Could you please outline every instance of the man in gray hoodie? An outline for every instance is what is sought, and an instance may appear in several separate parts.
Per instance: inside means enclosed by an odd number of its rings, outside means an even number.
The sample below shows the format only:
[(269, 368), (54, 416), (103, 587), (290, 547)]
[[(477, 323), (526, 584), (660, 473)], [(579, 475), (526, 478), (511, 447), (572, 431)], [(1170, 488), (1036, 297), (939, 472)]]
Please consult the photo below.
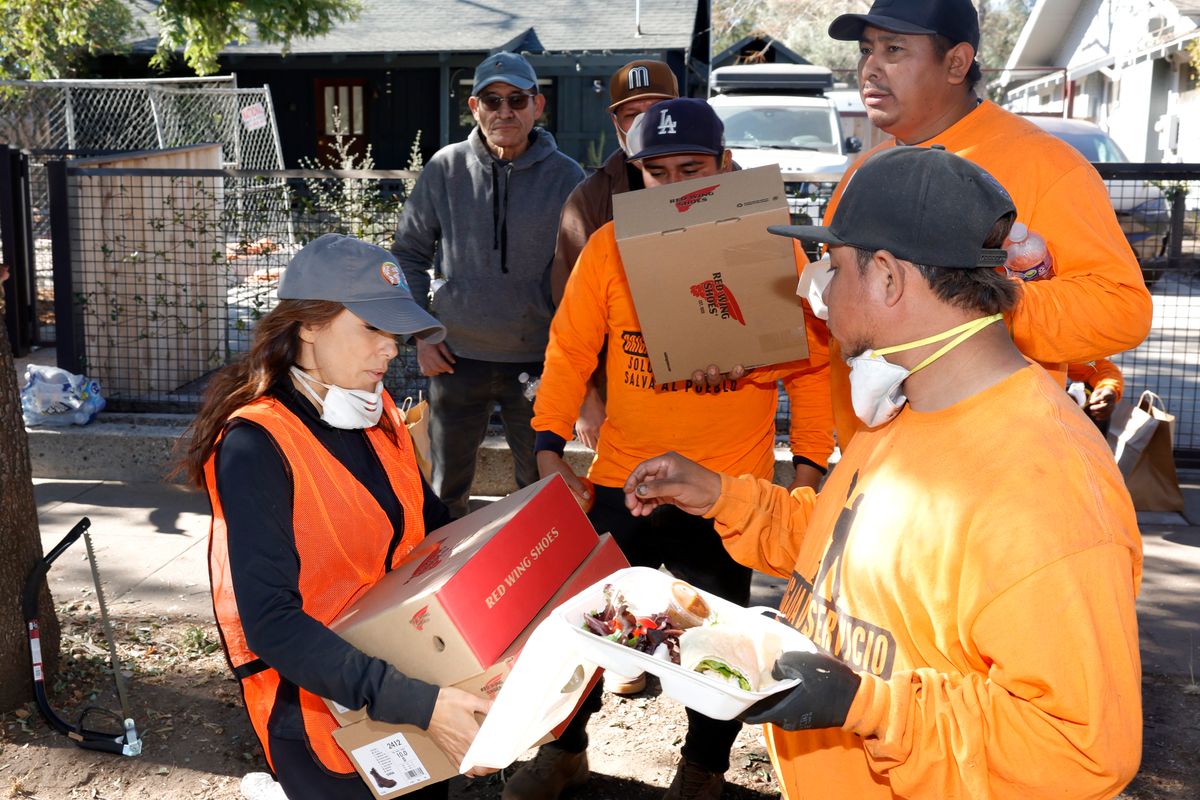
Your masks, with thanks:
[[(466, 140), (440, 149), (426, 165), (403, 209), (392, 249), (416, 298), (447, 328), (445, 341), (434, 345), (417, 340), (418, 364), (430, 380), (432, 487), (455, 516), (465, 515), (477, 457), (493, 407), (498, 403), (519, 487), (539, 479), (533, 451), (532, 404), (524, 395), (518, 375), (540, 376), (552, 310), (549, 281), (559, 218), (565, 200), (584, 175), (579, 165), (559, 150), (551, 133), (534, 125), (546, 106), (532, 66), (519, 54), (500, 52), (485, 59), (476, 69), (469, 106), (477, 124)], [(435, 247), (439, 252), (439, 267), (444, 283), (430, 291)]]

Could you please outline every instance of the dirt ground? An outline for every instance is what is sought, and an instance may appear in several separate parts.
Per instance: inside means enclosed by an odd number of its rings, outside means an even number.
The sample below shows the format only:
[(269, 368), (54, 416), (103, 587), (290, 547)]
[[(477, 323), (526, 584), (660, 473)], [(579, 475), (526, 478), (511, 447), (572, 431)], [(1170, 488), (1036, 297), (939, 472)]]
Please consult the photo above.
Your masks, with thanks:
[[(244, 714), (237, 686), (229, 675), (212, 626), (187, 619), (117, 617), (114, 623), (129, 682), (134, 717), (145, 740), (141, 757), (127, 758), (82, 750), (44, 724), (33, 704), (0, 716), (0, 798), (82, 799), (157, 798), (164, 800), (230, 800), (239, 797), (240, 776), (266, 767)], [(659, 797), (670, 781), (687, 722), (681, 706), (659, 696), (653, 679), (646, 692), (630, 699), (606, 695), (602, 712), (594, 716), (590, 727), (592, 780), (572, 796), (577, 800), (648, 800)], [(1200, 798), (1200, 690), (1190, 681), (1147, 675), (1144, 680), (1145, 729), (1142, 770), (1121, 797), (1139, 800), (1177, 800)], [(63, 627), (64, 667), (51, 683), (54, 706), (64, 719), (76, 720), (79, 707), (93, 704), (116, 710), (119, 706), (107, 670), (106, 648), (91, 604), (77, 602), (58, 608)], [(746, 726), (735, 745), (726, 794), (728, 800), (752, 800), (779, 795), (759, 729)], [(478, 780), (454, 779), (451, 799), (488, 800), (500, 797), (501, 777)], [(99, 716), (88, 727), (107, 727)]]

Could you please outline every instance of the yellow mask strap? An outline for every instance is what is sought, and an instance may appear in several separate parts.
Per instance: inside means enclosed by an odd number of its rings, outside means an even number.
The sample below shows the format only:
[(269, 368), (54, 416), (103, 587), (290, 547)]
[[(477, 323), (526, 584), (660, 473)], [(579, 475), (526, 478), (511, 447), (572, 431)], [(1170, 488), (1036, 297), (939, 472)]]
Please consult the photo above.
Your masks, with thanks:
[(995, 314), (990, 316), (968, 322), (944, 332), (909, 343), (880, 349), (874, 351), (875, 355), (881, 356), (912, 349), (948, 339), (953, 339), (910, 370), (910, 374), (917, 372), (930, 364), (975, 334), (997, 321), (1003, 319), (1003, 314)]

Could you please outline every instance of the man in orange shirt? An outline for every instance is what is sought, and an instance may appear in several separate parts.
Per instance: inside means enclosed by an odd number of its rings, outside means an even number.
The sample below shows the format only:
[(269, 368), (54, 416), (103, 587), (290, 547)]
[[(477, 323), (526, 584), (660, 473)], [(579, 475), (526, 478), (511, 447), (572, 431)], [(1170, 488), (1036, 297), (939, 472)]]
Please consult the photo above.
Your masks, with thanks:
[[(978, 16), (972, 0), (877, 0), (867, 14), (845, 14), (835, 19), (828, 30), (832, 38), (859, 43), (858, 79), (869, 121), (894, 137), (863, 157), (898, 144), (940, 145), (983, 167), (1007, 189), (1017, 209), (1017, 219), (1047, 239), (1056, 277), (1019, 286), (1020, 301), (1005, 318), (1019, 351), (1042, 364), (1064, 388), (1066, 364), (1103, 358), (1138, 346), (1150, 330), (1152, 307), (1139, 266), (1116, 220), (1104, 182), (1080, 154), (1065, 143), (989, 101), (979, 99), (973, 89), (981, 74), (975, 59), (979, 46)], [(847, 368), (835, 347), (831, 355), (831, 380), (839, 446), (844, 449), (861, 425), (851, 410)], [(855, 170), (849, 169), (827, 208), (826, 221), (831, 219)]]
[(828, 228), (780, 226), (772, 231), (830, 245), (833, 277), (825, 292), (831, 334), (850, 357), (854, 412), (869, 426), (855, 437), (818, 495), (808, 488), (788, 493), (750, 475), (722, 475), (670, 453), (635, 467), (624, 487), (627, 506), (637, 515), (658, 513), (664, 503), (713, 520), (728, 552), (740, 562), (790, 580), (780, 610), (789, 623), (813, 640), (818, 653), (785, 652), (773, 670), (776, 678), (799, 678), (801, 683), (753, 706), (742, 719), (766, 725), (769, 749), (785, 798), (1112, 797), (1137, 773), (1141, 740), (1140, 669), (1135, 602), (1141, 575), (1141, 545), (1132, 504), (1111, 454), (1092, 424), (1044, 369), (1021, 356), (1001, 321), (1017, 300), (1019, 286), (995, 271), (1016, 209), (997, 180), (967, 160), (935, 148), (894, 147), (863, 164)]
[[(626, 511), (621, 487), (633, 466), (665, 449), (674, 448), (716, 469), (771, 478), (774, 472), (774, 419), (778, 379), (798, 375), (808, 386), (800, 395), (808, 405), (792, 410), (803, 419), (806, 484), (817, 485), (833, 446), (828, 402), (826, 333), (822, 323), (808, 318), (810, 358), (714, 383), (683, 381), (655, 383), (611, 221), (599, 229), (589, 240), (569, 278), (562, 301), (554, 317), (533, 422), (539, 472), (544, 476), (558, 471), (578, 495), (585, 492), (579, 480), (561, 458), (586, 386), (607, 336), (607, 415), (589, 476), (594, 483), (595, 506), (588, 515), (597, 530), (611, 531), (631, 564), (666, 568), (696, 586), (745, 606), (749, 601), (751, 571), (728, 556), (710, 522), (697, 520), (670, 508), (644, 519), (635, 519)], [(704, 101), (680, 98), (656, 103), (630, 133), (631, 160), (640, 165), (647, 188), (729, 171), (731, 154), (723, 147), (721, 121)], [(717, 721), (691, 711), (680, 764), (666, 797), (670, 800), (718, 800), (729, 763), (729, 750), (741, 727), (736, 721)], [(597, 691), (556, 743), (542, 747), (536, 759), (508, 781), (503, 800), (553, 800), (561, 790), (587, 779), (586, 723), (601, 699)]]

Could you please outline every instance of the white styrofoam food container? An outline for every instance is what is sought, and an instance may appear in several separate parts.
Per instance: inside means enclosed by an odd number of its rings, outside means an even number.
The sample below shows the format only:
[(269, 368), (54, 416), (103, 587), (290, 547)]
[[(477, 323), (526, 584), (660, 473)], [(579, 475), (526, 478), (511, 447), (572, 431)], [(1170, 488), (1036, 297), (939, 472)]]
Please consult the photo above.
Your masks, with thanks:
[[(736, 717), (758, 701), (797, 685), (797, 680), (784, 680), (759, 691), (746, 691), (592, 633), (585, 628), (584, 618), (589, 612), (600, 611), (605, 607), (604, 587), (610, 584), (625, 597), (631, 610), (640, 615), (648, 615), (665, 611), (670, 602), (670, 588), (675, 578), (658, 570), (642, 567), (633, 567), (618, 571), (566, 601), (556, 609), (553, 616), (574, 632), (576, 648), (596, 664), (619, 674), (632, 675), (648, 672), (658, 677), (664, 694), (689, 708), (715, 719), (728, 720)], [(783, 651), (817, 651), (811, 641), (793, 628), (761, 614), (761, 610), (748, 609), (697, 589), (721, 624), (732, 624), (743, 630), (769, 631), (779, 637)]]

